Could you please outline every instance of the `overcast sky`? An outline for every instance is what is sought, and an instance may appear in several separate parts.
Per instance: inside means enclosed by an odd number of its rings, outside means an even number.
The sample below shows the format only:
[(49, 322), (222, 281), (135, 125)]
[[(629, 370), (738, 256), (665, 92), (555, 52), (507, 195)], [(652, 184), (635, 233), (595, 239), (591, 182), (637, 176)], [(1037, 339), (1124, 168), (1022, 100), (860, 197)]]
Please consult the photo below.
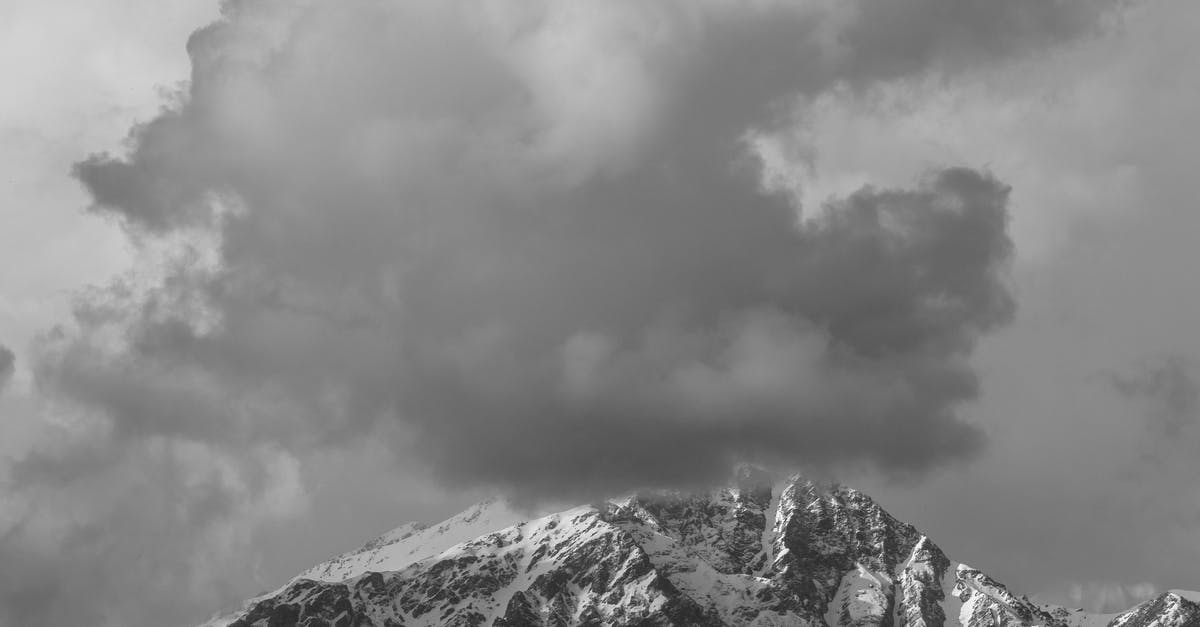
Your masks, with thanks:
[(189, 625), (285, 581), (297, 571), (409, 520), (436, 521), (495, 490), (529, 503), (575, 501), (649, 484), (704, 484), (742, 458), (833, 475), (876, 496), (892, 513), (924, 530), (955, 559), (980, 568), (1020, 592), (1091, 609), (1120, 609), (1165, 588), (1200, 588), (1200, 284), (1200, 196), (1193, 179), (1200, 156), (1200, 4), (1168, 1), (678, 1), (592, 3), (216, 0), (10, 0), (0, 12), (0, 456), (0, 625)]

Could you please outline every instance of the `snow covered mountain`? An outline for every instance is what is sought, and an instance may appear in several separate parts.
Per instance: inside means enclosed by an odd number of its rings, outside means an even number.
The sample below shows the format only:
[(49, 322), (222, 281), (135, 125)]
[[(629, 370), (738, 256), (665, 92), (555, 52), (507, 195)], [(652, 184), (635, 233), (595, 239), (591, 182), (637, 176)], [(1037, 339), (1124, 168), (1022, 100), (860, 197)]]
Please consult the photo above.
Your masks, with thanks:
[(355, 550), (308, 570), (278, 591), (250, 601), (242, 612), (208, 623), (213, 627), (335, 626), (340, 627), (644, 625), (681, 626), (877, 625), (899, 627), (1050, 625), (1068, 627), (1200, 627), (1200, 594), (1173, 590), (1120, 614), (1100, 615), (1036, 602), (1012, 592), (976, 568), (953, 562), (931, 539), (887, 513), (866, 495), (846, 487), (819, 484), (798, 477), (776, 484), (757, 469), (743, 468), (729, 487), (702, 494), (654, 491), (527, 520), (500, 500), (486, 501), (436, 526), (405, 525)]

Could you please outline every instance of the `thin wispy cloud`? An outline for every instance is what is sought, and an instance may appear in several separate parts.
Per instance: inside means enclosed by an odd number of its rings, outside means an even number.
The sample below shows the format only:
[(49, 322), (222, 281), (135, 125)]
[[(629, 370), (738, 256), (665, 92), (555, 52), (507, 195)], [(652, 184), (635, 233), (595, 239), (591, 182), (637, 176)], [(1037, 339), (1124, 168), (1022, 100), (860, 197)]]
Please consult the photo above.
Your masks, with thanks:
[(1200, 384), (1197, 380), (1195, 366), (1179, 354), (1145, 361), (1134, 371), (1126, 373), (1113, 373), (1108, 375), (1109, 382), (1116, 393), (1146, 405), (1146, 417), (1151, 428), (1169, 438), (1178, 437), (1183, 429), (1195, 423), (1200, 413)]

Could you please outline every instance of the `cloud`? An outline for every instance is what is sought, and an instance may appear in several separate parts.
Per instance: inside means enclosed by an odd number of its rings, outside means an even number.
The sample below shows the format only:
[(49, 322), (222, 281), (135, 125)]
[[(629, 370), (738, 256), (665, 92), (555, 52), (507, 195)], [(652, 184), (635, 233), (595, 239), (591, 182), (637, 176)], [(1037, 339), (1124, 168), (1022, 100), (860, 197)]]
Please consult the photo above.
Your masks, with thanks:
[(1196, 422), (1200, 405), (1200, 382), (1196, 381), (1194, 364), (1182, 356), (1172, 355), (1145, 362), (1140, 365), (1137, 372), (1130, 374), (1111, 373), (1108, 378), (1113, 390), (1125, 397), (1144, 403), (1147, 408), (1146, 416), (1152, 428), (1170, 438), (1178, 436), (1183, 429)]
[(1156, 399), (1120, 396), (1097, 370), (1136, 380), (1170, 354), (1200, 364), (1200, 341), (1190, 332), (1200, 312), (1200, 299), (1180, 291), (1196, 261), (1187, 236), (1200, 227), (1186, 157), (1197, 139), (1179, 125), (1200, 107), (1194, 84), (1171, 78), (1191, 74), (1200, 7), (1138, 2), (1119, 32), (1049, 55), (1037, 55), (995, 73), (976, 73), (942, 89), (936, 79), (920, 85), (887, 85), (884, 103), (834, 94), (811, 121), (819, 186), (831, 194), (853, 189), (867, 181), (895, 186), (929, 163), (987, 163), (1011, 185), (1012, 234), (1018, 251), (1013, 278), (1021, 309), (1014, 324), (982, 340), (972, 358), (982, 381), (982, 399), (964, 413), (987, 430), (988, 448), (971, 465), (936, 473), (915, 486), (899, 486), (868, 477), (842, 479), (878, 497), (898, 518), (914, 523), (959, 560), (978, 565), (1017, 591), (1072, 605), (1069, 582), (1151, 582), (1158, 590), (1195, 588), (1199, 513), (1195, 429), (1186, 422), (1177, 438), (1167, 438), (1153, 414)]
[[(85, 356), (92, 330), (67, 339), (43, 380), (72, 398), (105, 408), (120, 429), (212, 439), (234, 431), (246, 406), (267, 404), (308, 420), (322, 438), (348, 437), (381, 420), (401, 420), (416, 443), (413, 453), (454, 481), (551, 491), (707, 476), (740, 455), (819, 461), (850, 459), (915, 471), (975, 452), (982, 435), (954, 414), (977, 390), (968, 359), (976, 338), (1010, 319), (1014, 305), (1002, 278), (1012, 247), (1005, 233), (1007, 188), (988, 175), (960, 168), (934, 172), (912, 189), (864, 189), (798, 221), (793, 196), (767, 185), (750, 139), (785, 124), (797, 99), (846, 81), (864, 83), (935, 70), (948, 72), (1059, 38), (1094, 11), (1082, 4), (1028, 4), (941, 13), (932, 2), (908, 3), (931, 20), (905, 20), (903, 31), (876, 36), (895, 15), (870, 3), (846, 7), (658, 3), (517, 9), (502, 2), (481, 13), (453, 4), (229, 4), (225, 19), (192, 37), (193, 83), (178, 105), (135, 130), (128, 156), (93, 155), (75, 169), (102, 211), (119, 216), (143, 238), (200, 230), (217, 233), (219, 259), (205, 272), (186, 265), (168, 276), (147, 303), (116, 311), (132, 342), (126, 354)], [(205, 330), (176, 307), (204, 310)]]
[(15, 371), (15, 355), (10, 349), (3, 345), (0, 345), (0, 391), (2, 391), (11, 379)]
[[(305, 496), (295, 459), (278, 449), (259, 447), (254, 460), (239, 460), (212, 447), (174, 442), (159, 438), (113, 447), (106, 458), (93, 458), (84, 463), (80, 450), (61, 450), (32, 456), (14, 468), (9, 479), (18, 488), (8, 493), (0, 538), (0, 557), (6, 565), (0, 577), (0, 624), (39, 626), (81, 624), (144, 625), (187, 625), (223, 606), (231, 606), (261, 584), (256, 581), (253, 545), (262, 525), (302, 512)], [(85, 463), (85, 473), (62, 475), (67, 465)]]
[(1142, 360), (1134, 372), (1110, 372), (1104, 376), (1114, 392), (1145, 406), (1145, 416), (1151, 428), (1164, 436), (1174, 438), (1189, 425), (1195, 423), (1200, 409), (1200, 382), (1196, 381), (1194, 364), (1180, 354), (1170, 354), (1170, 356)]
[(1067, 596), (1073, 606), (1081, 607), (1088, 611), (1100, 613), (1109, 613), (1122, 612), (1137, 604), (1151, 599), (1158, 593), (1154, 585), (1144, 582), (1128, 585), (1110, 582), (1084, 582), (1071, 585)]

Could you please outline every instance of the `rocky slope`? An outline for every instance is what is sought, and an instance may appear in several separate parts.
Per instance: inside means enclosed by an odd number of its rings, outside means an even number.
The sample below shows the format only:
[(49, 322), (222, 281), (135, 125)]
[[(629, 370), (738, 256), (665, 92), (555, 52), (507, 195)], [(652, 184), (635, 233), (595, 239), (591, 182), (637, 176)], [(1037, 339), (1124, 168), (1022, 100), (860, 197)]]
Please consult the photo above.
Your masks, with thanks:
[(354, 551), (312, 568), (278, 591), (251, 601), (243, 611), (208, 624), (232, 627), (333, 626), (341, 627), (642, 625), (646, 626), (809, 625), (920, 627), (1040, 625), (1072, 627), (1200, 627), (1200, 594), (1171, 591), (1121, 614), (1099, 615), (1035, 602), (1014, 594), (979, 570), (952, 561), (935, 543), (911, 526), (897, 520), (862, 493), (845, 487), (821, 485), (798, 477), (776, 485), (755, 469), (743, 469), (731, 486), (701, 495), (649, 492), (525, 521), (502, 501), (487, 501), (437, 526), (406, 525)]

